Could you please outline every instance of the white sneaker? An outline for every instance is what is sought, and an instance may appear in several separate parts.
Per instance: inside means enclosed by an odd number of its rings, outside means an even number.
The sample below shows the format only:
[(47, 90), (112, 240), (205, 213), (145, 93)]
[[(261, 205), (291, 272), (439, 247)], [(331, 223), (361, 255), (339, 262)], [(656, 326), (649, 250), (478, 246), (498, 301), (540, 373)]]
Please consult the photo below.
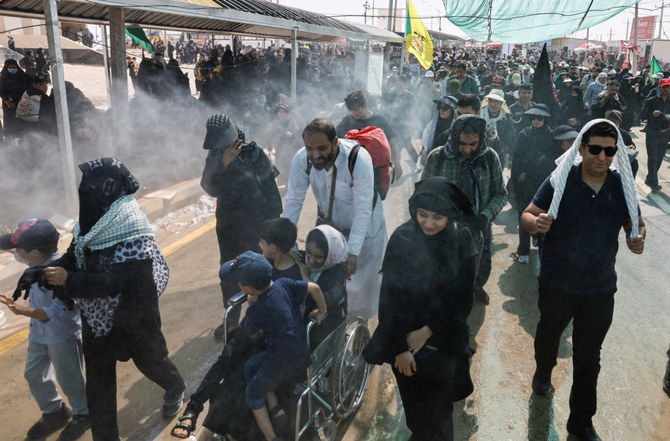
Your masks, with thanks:
[(519, 261), (517, 262), (524, 264), (528, 264), (529, 262), (529, 256), (527, 255), (519, 255), (517, 260)]

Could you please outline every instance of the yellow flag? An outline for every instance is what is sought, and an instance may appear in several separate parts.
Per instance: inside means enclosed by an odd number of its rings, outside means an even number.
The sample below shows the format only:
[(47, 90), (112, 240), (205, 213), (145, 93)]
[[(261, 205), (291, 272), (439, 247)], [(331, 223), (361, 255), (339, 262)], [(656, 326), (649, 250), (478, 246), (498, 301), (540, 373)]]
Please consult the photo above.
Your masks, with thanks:
[(406, 41), (407, 49), (408, 53), (414, 54), (423, 68), (428, 70), (431, 66), (433, 61), (433, 42), (427, 30), (418, 15), (411, 1), (407, 0)]

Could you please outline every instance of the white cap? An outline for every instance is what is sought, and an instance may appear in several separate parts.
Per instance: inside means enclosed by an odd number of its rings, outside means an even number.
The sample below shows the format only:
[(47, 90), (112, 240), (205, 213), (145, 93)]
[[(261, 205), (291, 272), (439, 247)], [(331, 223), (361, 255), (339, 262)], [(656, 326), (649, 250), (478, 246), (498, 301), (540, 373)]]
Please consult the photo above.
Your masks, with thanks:
[(433, 78), (434, 76), (434, 72), (432, 70), (428, 70), (425, 74), (425, 78)]
[(607, 78), (608, 76), (609, 75), (605, 72), (601, 72), (600, 74), (599, 72), (598, 78)]
[(489, 93), (489, 94), (485, 96), (485, 98), (491, 99), (503, 102), (505, 102), (504, 93), (502, 90), (497, 89), (492, 89)]

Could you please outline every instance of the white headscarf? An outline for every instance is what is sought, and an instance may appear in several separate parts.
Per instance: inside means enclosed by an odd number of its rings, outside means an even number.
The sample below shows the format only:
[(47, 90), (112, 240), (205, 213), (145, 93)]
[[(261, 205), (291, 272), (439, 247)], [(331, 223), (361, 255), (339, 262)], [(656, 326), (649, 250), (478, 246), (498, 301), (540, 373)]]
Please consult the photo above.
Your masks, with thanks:
[(327, 256), (323, 265), (318, 268), (310, 268), (308, 258), (305, 257), (306, 263), (310, 270), (311, 279), (315, 282), (317, 281), (323, 271), (343, 262), (346, 261), (349, 251), (348, 245), (343, 235), (336, 229), (329, 225), (324, 224), (313, 228), (322, 232), (326, 239), (328, 244)]
[(584, 126), (570, 148), (556, 160), (557, 167), (550, 176), (550, 181), (554, 190), (553, 198), (547, 214), (556, 219), (568, 176), (573, 166), (582, 162), (583, 158), (578, 152), (582, 141), (583, 134), (596, 124), (605, 122), (613, 126), (617, 131), (618, 138), (617, 143), (618, 149), (614, 157), (610, 168), (620, 173), (625, 198), (632, 225), (631, 238), (635, 238), (639, 235), (638, 218), (639, 196), (627, 152), (627, 148), (616, 125), (611, 121), (604, 119), (594, 119)]

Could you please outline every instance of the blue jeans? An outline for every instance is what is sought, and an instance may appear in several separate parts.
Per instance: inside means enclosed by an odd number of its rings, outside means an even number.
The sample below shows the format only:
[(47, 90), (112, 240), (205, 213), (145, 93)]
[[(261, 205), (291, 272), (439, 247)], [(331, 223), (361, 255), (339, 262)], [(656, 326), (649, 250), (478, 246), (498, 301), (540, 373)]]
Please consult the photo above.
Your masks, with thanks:
[(88, 408), (86, 396), (86, 388), (83, 371), (83, 362), (82, 341), (78, 340), (67, 340), (58, 344), (48, 345), (30, 342), (26, 359), (24, 374), (32, 394), (40, 409), (44, 413), (52, 413), (57, 411), (61, 408), (62, 399), (56, 387), (56, 378), (66, 396), (75, 415), (88, 415)]

